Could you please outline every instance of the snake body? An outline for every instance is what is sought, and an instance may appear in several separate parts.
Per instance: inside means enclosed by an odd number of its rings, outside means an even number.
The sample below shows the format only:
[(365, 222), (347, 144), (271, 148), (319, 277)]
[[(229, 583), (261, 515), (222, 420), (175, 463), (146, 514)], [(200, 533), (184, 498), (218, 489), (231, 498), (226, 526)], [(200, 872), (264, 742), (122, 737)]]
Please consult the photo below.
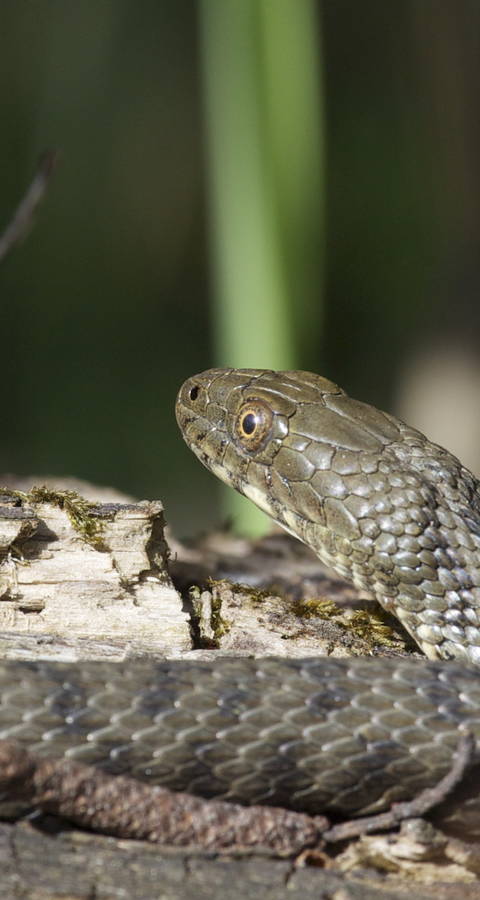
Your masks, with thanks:
[(0, 663), (0, 738), (15, 738), (38, 753), (67, 756), (178, 789), (242, 802), (269, 803), (338, 817), (377, 811), (438, 781), (448, 771), (463, 728), (475, 735), (477, 747), (461, 788), (441, 809), (444, 827), (480, 839), (480, 635), (480, 494), (475, 477), (453, 456), (392, 416), (353, 400), (329, 380), (306, 372), (213, 369), (187, 380), (178, 394), (176, 415), (185, 440), (208, 468), (268, 512), (277, 522), (313, 548), (321, 559), (396, 614), (431, 660), (334, 659), (221, 659), (215, 662), (42, 663)]

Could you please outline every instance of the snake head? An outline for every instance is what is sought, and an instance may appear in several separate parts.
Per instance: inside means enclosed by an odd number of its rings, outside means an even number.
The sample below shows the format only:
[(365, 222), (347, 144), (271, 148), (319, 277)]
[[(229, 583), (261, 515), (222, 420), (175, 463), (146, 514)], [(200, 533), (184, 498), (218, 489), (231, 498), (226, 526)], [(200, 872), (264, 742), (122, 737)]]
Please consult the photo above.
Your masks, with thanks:
[(429, 657), (464, 656), (478, 664), (480, 658), (480, 495), (476, 480), (452, 455), (394, 417), (353, 399), (328, 379), (307, 372), (246, 369), (212, 369), (186, 380), (177, 397), (176, 416), (185, 440), (206, 467), (269, 514), (275, 522), (310, 546), (325, 564), (377, 598), (385, 608), (394, 612)]
[(359, 472), (358, 454), (379, 454), (386, 443), (399, 437), (394, 420), (366, 405), (350, 399), (341, 388), (326, 378), (303, 371), (280, 372), (252, 369), (211, 369), (187, 380), (180, 389), (176, 405), (176, 416), (185, 441), (206, 467), (223, 480), (251, 499), (279, 523), (304, 540), (303, 526), (298, 528), (301, 519), (325, 523), (325, 502), (348, 492), (340, 483), (346, 475)]

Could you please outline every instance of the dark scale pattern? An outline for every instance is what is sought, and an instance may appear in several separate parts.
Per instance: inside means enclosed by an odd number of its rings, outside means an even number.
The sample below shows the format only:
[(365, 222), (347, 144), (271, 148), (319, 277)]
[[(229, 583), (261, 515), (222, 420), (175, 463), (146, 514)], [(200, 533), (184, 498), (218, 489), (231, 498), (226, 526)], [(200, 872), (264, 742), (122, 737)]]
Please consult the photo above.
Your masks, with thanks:
[[(480, 664), (480, 498), (477, 482), (456, 458), (392, 416), (354, 400), (327, 379), (309, 373), (217, 369), (195, 376), (183, 385), (177, 401), (177, 420), (188, 444), (210, 470), (258, 504), (281, 525), (312, 547), (323, 561), (360, 588), (368, 591), (387, 609), (395, 614), (430, 658), (460, 658)], [(240, 438), (234, 427), (243, 406), (254, 399), (263, 402), (272, 413), (272, 426), (264, 441), (253, 452)], [(191, 400), (192, 385), (198, 388)]]
[(326, 659), (278, 660), (228, 659), (211, 663), (173, 662), (83, 663), (79, 665), (46, 663), (0, 663), (0, 739), (14, 738), (39, 755), (65, 755), (78, 761), (100, 765), (112, 772), (129, 772), (140, 779), (199, 794), (248, 803), (268, 803), (313, 813), (325, 812), (336, 815), (374, 811), (438, 781), (449, 768), (459, 737), (459, 725), (465, 722), (480, 742), (480, 685), (472, 670), (463, 665), (375, 659), (337, 660)]

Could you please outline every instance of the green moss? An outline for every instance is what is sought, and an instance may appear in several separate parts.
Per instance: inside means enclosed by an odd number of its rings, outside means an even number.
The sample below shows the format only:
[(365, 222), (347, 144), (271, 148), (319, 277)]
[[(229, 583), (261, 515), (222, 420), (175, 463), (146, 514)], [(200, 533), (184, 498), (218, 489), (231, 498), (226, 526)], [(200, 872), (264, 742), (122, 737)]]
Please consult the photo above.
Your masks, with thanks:
[(215, 641), (218, 647), (220, 646), (221, 638), (230, 631), (230, 625), (228, 621), (222, 617), (221, 613), (222, 607), (222, 601), (220, 595), (212, 591), (211, 614), (210, 623), (213, 631)]
[(294, 604), (293, 611), (299, 618), (310, 618), (315, 617), (323, 619), (334, 620), (336, 625), (360, 639), (366, 641), (370, 646), (393, 647), (398, 648), (403, 642), (396, 637), (392, 628), (388, 623), (388, 616), (380, 607), (374, 612), (363, 610), (357, 610), (351, 611), (339, 606), (331, 599), (313, 598), (311, 599), (302, 599)]
[(89, 544), (98, 550), (104, 549), (103, 536), (105, 519), (101, 519), (92, 513), (98, 508), (98, 504), (88, 501), (75, 491), (69, 490), (56, 490), (42, 486), (36, 486), (27, 492), (5, 488), (0, 488), (0, 494), (17, 498), (23, 502), (34, 506), (39, 503), (49, 503), (58, 507), (66, 512), (73, 527), (83, 538)]
[(311, 598), (307, 599), (304, 598), (294, 603), (292, 609), (293, 613), (300, 618), (310, 618), (315, 617), (325, 619), (330, 619), (336, 616), (340, 616), (343, 612), (334, 601), (328, 599), (316, 598)]
[(362, 610), (357, 610), (353, 612), (345, 625), (348, 628), (358, 637), (376, 646), (389, 647), (398, 647), (402, 642), (395, 635), (392, 629), (384, 620), (380, 609), (378, 613), (369, 612)]

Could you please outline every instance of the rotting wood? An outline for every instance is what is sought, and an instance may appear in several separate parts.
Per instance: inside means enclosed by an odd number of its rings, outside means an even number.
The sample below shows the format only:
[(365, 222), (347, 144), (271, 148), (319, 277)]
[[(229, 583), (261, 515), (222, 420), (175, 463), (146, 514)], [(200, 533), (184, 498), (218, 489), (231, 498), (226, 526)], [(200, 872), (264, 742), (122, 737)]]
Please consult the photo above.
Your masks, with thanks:
[[(13, 647), (8, 635), (46, 637), (79, 641), (79, 658), (104, 658), (104, 643), (118, 647), (118, 658), (123, 658), (127, 652), (150, 652), (175, 654), (191, 648), (189, 622), (180, 596), (172, 584), (167, 568), (168, 550), (164, 535), (163, 506), (159, 500), (127, 504), (85, 504), (82, 498), (72, 492), (38, 489), (25, 494), (9, 492), (0, 496), (0, 652), (7, 656)], [(45, 644), (38, 644), (33, 656), (45, 655)], [(116, 655), (110, 650), (109, 659)]]

